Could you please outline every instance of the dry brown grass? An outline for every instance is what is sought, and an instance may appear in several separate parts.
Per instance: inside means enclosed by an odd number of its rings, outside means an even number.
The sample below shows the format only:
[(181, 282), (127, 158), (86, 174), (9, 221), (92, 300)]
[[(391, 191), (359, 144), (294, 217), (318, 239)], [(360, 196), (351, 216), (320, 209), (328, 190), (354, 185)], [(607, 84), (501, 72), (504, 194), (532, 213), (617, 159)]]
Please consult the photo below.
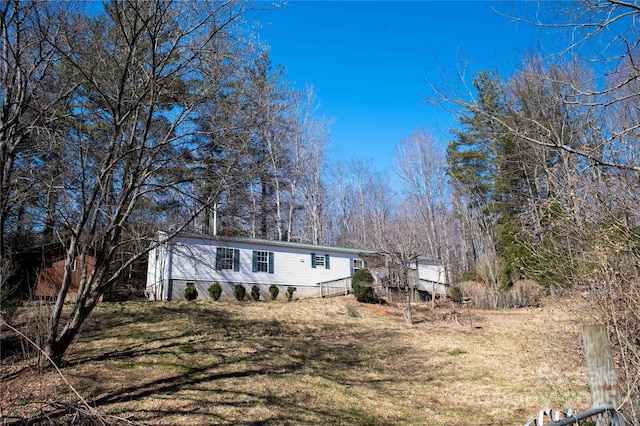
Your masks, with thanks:
[[(145, 424), (222, 424), (283, 425), (315, 424), (374, 425), (459, 425), (522, 424), (544, 407), (584, 409), (589, 407), (588, 378), (581, 355), (579, 330), (572, 309), (558, 303), (536, 308), (494, 311), (463, 310), (448, 306), (433, 310), (427, 305), (415, 307), (415, 327), (407, 328), (397, 306), (362, 305), (349, 296), (331, 299), (311, 299), (292, 302), (194, 302), (101, 304), (90, 318), (78, 341), (72, 347), (64, 373), (77, 390), (99, 411)], [(46, 402), (74, 402), (73, 395), (52, 372), (41, 374), (24, 362), (6, 356), (2, 361), (1, 416), (26, 416), (56, 407)], [(51, 416), (65, 414), (51, 410)]]

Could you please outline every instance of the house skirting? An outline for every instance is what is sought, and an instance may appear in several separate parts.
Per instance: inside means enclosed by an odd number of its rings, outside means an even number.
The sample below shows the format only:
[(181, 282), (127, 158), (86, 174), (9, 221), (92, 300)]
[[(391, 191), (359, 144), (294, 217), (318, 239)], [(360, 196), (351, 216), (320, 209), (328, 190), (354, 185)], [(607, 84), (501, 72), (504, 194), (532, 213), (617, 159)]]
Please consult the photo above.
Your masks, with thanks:
[[(200, 281), (178, 280), (171, 280), (171, 295), (170, 300), (185, 300), (184, 293), (188, 285), (193, 285), (196, 289), (198, 293), (197, 300), (211, 300), (208, 289), (216, 281)], [(326, 285), (304, 286), (296, 285), (293, 295), (294, 299), (321, 297), (343, 293), (347, 293), (350, 289), (350, 279), (349, 286), (345, 291), (345, 284), (336, 284), (330, 287)], [(254, 285), (260, 289), (260, 300), (267, 301), (271, 300), (271, 295), (269, 291), (271, 284), (246, 283), (224, 282), (219, 282), (222, 290), (221, 300), (235, 300), (235, 288), (238, 284), (243, 285), (246, 291), (245, 299), (251, 300), (251, 291)], [(286, 300), (287, 285), (277, 285), (279, 292), (276, 300)], [(162, 296), (155, 296), (154, 292), (152, 287), (149, 287), (147, 297), (151, 300), (162, 300)]]

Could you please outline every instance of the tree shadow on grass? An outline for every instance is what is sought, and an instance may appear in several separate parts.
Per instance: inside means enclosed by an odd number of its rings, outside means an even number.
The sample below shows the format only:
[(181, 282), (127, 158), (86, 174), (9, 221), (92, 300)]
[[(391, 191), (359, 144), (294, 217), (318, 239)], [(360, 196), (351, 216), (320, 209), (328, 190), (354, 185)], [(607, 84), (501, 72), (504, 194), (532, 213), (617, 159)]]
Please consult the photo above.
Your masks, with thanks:
[[(350, 387), (375, 389), (397, 379), (392, 369), (386, 374), (381, 374), (372, 367), (385, 352), (378, 345), (393, 338), (393, 330), (365, 330), (340, 322), (311, 329), (299, 324), (277, 320), (249, 320), (211, 306), (198, 305), (197, 309), (186, 305), (162, 306), (151, 314), (151, 324), (161, 325), (163, 321), (173, 322), (175, 329), (160, 333), (156, 336), (138, 336), (127, 347), (103, 351), (95, 356), (73, 357), (67, 366), (70, 375), (81, 382), (78, 389), (82, 395), (95, 395), (89, 402), (94, 408), (107, 410), (117, 404), (133, 404), (137, 406), (127, 413), (146, 423), (165, 422), (174, 416), (182, 422), (191, 418), (193, 424), (200, 423), (205, 415), (208, 424), (250, 424), (276, 425), (317, 423), (328, 424), (403, 424), (403, 419), (394, 417), (379, 418), (364, 405), (346, 408), (317, 400), (312, 390), (298, 389), (295, 384), (301, 378), (321, 379), (341, 392), (347, 392)], [(144, 312), (135, 313), (121, 322), (109, 312), (98, 318), (80, 338), (86, 342), (109, 338), (128, 331), (128, 325), (146, 321)], [(249, 413), (253, 409), (263, 412), (261, 416), (248, 414), (238, 417), (238, 411)], [(198, 325), (196, 330), (179, 330), (184, 323)], [(162, 407), (147, 402), (159, 399), (169, 401)], [(106, 369), (111, 369), (114, 378), (100, 377)], [(270, 384), (264, 388), (256, 385), (263, 377)], [(410, 349), (395, 346), (395, 354)], [(96, 328), (95, 322), (105, 321)]]
[[(88, 342), (111, 338), (118, 338), (132, 341), (125, 347), (111, 350), (91, 356), (87, 356), (71, 351), (64, 366), (74, 366), (90, 362), (96, 362), (112, 360), (124, 360), (145, 355), (154, 356), (165, 354), (182, 345), (184, 340), (193, 340), (203, 335), (215, 334), (219, 331), (216, 324), (229, 322), (229, 313), (210, 306), (199, 306), (195, 310), (193, 306), (177, 305), (156, 306), (151, 310), (142, 310), (129, 315), (124, 318), (118, 316), (111, 310), (103, 310), (100, 314), (93, 317), (91, 322), (79, 335), (79, 342)], [(140, 324), (140, 329), (135, 329), (136, 324)]]
[[(311, 345), (306, 341), (281, 341), (254, 343), (256, 351), (243, 357), (228, 358), (222, 361), (199, 365), (188, 370), (115, 390), (91, 401), (93, 405), (99, 408), (119, 403), (136, 401), (141, 402), (148, 398), (164, 397), (174, 399), (176, 394), (183, 404), (190, 398), (192, 403), (185, 406), (167, 406), (162, 409), (144, 410), (138, 414), (147, 423), (161, 422), (167, 416), (178, 416), (182, 419), (194, 416), (193, 424), (197, 423), (210, 403), (207, 396), (212, 392), (216, 393), (215, 408), (209, 415), (215, 419), (208, 424), (257, 424), (272, 425), (321, 423), (326, 424), (381, 424), (366, 408), (337, 409), (331, 406), (319, 406), (312, 401), (313, 397), (305, 392), (288, 391), (284, 396), (245, 387), (240, 389), (224, 386), (230, 379), (236, 383), (246, 379), (268, 376), (271, 380), (286, 383), (299, 374), (316, 377), (322, 377), (343, 387), (355, 385), (366, 386), (369, 381), (363, 378), (345, 376), (345, 371), (353, 371), (363, 367), (367, 360), (364, 348), (357, 345), (323, 341), (318, 338)], [(225, 416), (225, 412), (250, 409), (259, 406), (267, 407), (272, 414), (269, 419), (246, 418), (241, 421), (233, 415)], [(403, 424), (403, 420), (386, 418), (382, 424)], [(265, 361), (268, 354), (281, 360), (275, 365)], [(369, 385), (376, 385), (383, 380), (378, 379)], [(391, 382), (393, 378), (384, 379)]]
[[(122, 303), (111, 303), (92, 313), (90, 319), (84, 326), (80, 335), (80, 339), (89, 340), (96, 338), (103, 338), (111, 336), (120, 336), (123, 328), (130, 332), (130, 327), (137, 324), (147, 329), (164, 323), (175, 326), (177, 322), (198, 324), (203, 326), (223, 322), (228, 319), (228, 313), (212, 305), (204, 304), (197, 305), (182, 303), (156, 305), (149, 302), (138, 304), (140, 308), (135, 310), (129, 309)], [(148, 333), (151, 338), (153, 333)]]

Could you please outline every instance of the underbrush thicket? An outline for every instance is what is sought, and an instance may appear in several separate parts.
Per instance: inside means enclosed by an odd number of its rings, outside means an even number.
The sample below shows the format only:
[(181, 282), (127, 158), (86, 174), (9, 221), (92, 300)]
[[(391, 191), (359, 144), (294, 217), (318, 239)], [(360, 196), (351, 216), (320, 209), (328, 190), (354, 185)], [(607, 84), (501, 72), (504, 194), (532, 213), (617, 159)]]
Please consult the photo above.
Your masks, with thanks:
[(498, 288), (493, 288), (477, 281), (467, 281), (459, 284), (451, 289), (451, 294), (452, 300), (457, 303), (461, 303), (464, 301), (471, 303), (473, 307), (481, 309), (516, 308), (531, 306), (539, 306), (546, 292), (544, 288), (534, 281), (530, 280), (522, 280), (514, 283), (512, 287), (506, 289)]
[(575, 272), (575, 282), (580, 283), (578, 288), (594, 310), (594, 315), (597, 321), (607, 326), (616, 364), (616, 371), (621, 388), (623, 401), (622, 411), (626, 416), (626, 425), (640, 425), (640, 277), (638, 266), (640, 262), (640, 230), (627, 224), (617, 222), (593, 228), (593, 234), (587, 239), (593, 243), (581, 255), (581, 268)]

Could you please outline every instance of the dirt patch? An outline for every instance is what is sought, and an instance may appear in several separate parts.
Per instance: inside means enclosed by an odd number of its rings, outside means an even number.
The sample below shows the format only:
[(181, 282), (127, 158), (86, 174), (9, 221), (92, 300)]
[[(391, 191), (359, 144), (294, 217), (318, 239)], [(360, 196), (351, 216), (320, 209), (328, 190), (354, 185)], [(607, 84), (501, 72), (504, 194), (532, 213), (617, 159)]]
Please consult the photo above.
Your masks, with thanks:
[(368, 304), (364, 303), (360, 305), (370, 310), (378, 313), (384, 315), (400, 316), (402, 314), (399, 307), (393, 303), (393, 305), (389, 304), (384, 305), (380, 304)]

